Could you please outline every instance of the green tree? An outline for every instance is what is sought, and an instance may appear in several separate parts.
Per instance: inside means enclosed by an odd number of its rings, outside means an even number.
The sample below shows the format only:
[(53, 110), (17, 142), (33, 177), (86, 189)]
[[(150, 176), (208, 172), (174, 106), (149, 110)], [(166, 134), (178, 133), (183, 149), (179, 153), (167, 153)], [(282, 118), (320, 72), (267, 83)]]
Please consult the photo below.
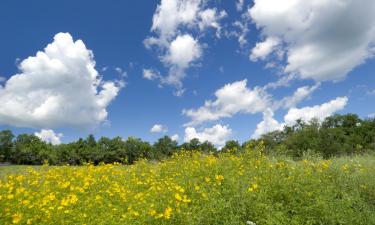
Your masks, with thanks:
[(9, 130), (2, 130), (4, 131), (0, 131), (0, 162), (9, 161), (11, 158), (11, 153), (13, 146), (13, 140), (14, 136), (12, 132)]
[(24, 164), (39, 165), (47, 161), (55, 165), (56, 161), (56, 154), (53, 150), (52, 145), (44, 142), (34, 135), (26, 134), (22, 134), (16, 137), (13, 150), (12, 155), (12, 162), (19, 164)]
[(241, 146), (239, 142), (234, 140), (230, 140), (226, 142), (224, 147), (223, 147), (221, 151), (224, 152), (226, 152), (237, 153), (241, 151)]
[(130, 137), (125, 141), (124, 146), (126, 153), (127, 163), (132, 164), (136, 161), (143, 158), (149, 158), (152, 149), (151, 145), (147, 142), (143, 142), (141, 139), (133, 137)]
[(165, 136), (159, 139), (158, 140), (158, 141), (153, 144), (153, 150), (154, 156), (157, 160), (158, 159), (171, 156), (173, 153), (177, 151), (178, 147), (178, 145), (177, 141), (173, 141), (169, 136)]

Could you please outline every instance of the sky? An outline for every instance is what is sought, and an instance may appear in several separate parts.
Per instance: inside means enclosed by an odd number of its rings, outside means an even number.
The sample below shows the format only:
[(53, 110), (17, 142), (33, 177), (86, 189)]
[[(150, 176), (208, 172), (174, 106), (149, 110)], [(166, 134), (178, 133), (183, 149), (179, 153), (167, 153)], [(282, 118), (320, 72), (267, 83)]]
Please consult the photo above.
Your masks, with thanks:
[(220, 148), (227, 140), (234, 139), (242, 142), (295, 123), (298, 118), (308, 121), (313, 118), (323, 119), (336, 113), (355, 113), (364, 118), (373, 117), (375, 113), (375, 2), (371, 0), (283, 0), (238, 0), (234, 1), (207, 0), (101, 1), (95, 0), (67, 1), (43, 0), (36, 1), (4, 0), (0, 2), (0, 130), (11, 129), (15, 134), (26, 133), (34, 134), (52, 144), (66, 143), (88, 135), (126, 138), (133, 136), (152, 142), (165, 135), (169, 135), (180, 143), (196, 138), (202, 141), (210, 141)]

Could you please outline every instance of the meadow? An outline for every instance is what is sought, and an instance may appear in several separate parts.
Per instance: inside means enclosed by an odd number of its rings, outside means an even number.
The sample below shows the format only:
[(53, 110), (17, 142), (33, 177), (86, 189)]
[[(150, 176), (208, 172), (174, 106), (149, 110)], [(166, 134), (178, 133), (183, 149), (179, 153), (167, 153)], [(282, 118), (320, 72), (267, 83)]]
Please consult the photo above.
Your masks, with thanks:
[(295, 162), (287, 158), (266, 156), (262, 153), (263, 147), (259, 146), (254, 149), (247, 149), (244, 153), (238, 154), (225, 153), (218, 156), (188, 151), (182, 152), (160, 162), (141, 160), (132, 165), (122, 165), (118, 163), (95, 166), (91, 164), (83, 166), (0, 166), (0, 224), (216, 224), (253, 224), (266, 225), (339, 224), (375, 224), (375, 156), (371, 155), (335, 158), (328, 160), (316, 158), (306, 158)]

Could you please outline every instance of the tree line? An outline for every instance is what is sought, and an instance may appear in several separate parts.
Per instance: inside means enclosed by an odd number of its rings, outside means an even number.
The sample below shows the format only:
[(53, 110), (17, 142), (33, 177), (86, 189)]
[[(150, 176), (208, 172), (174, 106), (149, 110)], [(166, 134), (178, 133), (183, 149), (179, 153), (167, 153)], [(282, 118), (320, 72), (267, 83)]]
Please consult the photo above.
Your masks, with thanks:
[(224, 153), (239, 154), (248, 148), (257, 147), (261, 141), (264, 145), (265, 153), (273, 155), (283, 155), (299, 159), (311, 154), (327, 158), (343, 155), (370, 153), (375, 151), (375, 118), (369, 119), (361, 119), (358, 115), (353, 114), (335, 115), (328, 117), (321, 123), (316, 119), (306, 122), (298, 119), (293, 126), (285, 126), (283, 130), (267, 133), (260, 138), (247, 141), (242, 144), (234, 140), (227, 141), (224, 147), (219, 150), (212, 144), (208, 142), (200, 142), (197, 138), (180, 145), (166, 135), (152, 144), (132, 136), (125, 140), (120, 137), (111, 138), (103, 137), (97, 140), (91, 135), (84, 139), (65, 144), (53, 145), (43, 141), (33, 134), (21, 134), (16, 137), (10, 130), (0, 131), (0, 162), (9, 162), (15, 164), (38, 165), (47, 162), (52, 165), (81, 165), (88, 162), (96, 164), (118, 162), (126, 164), (132, 164), (139, 159), (160, 160), (167, 158), (180, 151), (199, 151), (204, 153), (217, 155)]

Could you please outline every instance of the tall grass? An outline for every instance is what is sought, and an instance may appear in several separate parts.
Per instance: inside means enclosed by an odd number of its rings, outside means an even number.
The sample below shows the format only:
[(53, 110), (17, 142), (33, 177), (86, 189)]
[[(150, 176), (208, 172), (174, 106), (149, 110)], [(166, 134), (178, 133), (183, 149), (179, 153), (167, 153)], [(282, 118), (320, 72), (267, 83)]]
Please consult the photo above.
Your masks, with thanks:
[(291, 225), (314, 224), (375, 224), (375, 156), (349, 157), (325, 160), (311, 158), (300, 161), (267, 157), (262, 154), (262, 145), (255, 150), (249, 150), (242, 155), (224, 154), (218, 157), (192, 152), (184, 152), (168, 160), (159, 163), (141, 161), (132, 166), (114, 165), (71, 167), (67, 166), (30, 168), (16, 171), (0, 178), (0, 224), (148, 224), (244, 224), (252, 222), (258, 224), (286, 224)]

